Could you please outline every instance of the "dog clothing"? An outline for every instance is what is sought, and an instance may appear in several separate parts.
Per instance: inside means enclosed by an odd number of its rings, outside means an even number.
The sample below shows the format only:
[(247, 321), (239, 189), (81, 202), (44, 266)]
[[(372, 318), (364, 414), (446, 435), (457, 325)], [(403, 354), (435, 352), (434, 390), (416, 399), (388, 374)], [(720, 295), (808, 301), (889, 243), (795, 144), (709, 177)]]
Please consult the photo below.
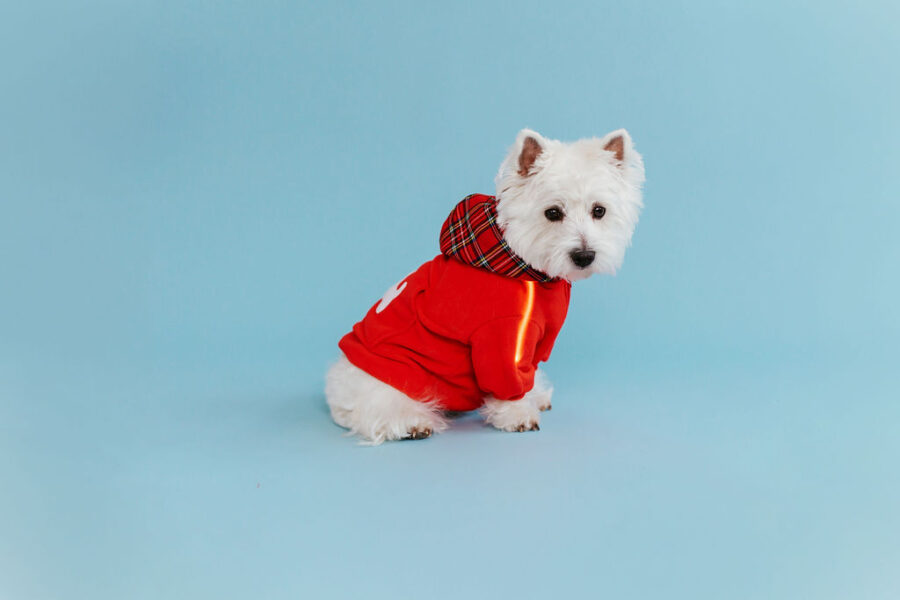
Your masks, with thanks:
[(462, 411), (477, 409), (488, 396), (504, 400), (518, 400), (533, 388), (537, 364), (548, 359), (567, 312), (571, 285), (568, 281), (552, 278), (528, 265), (523, 259), (510, 250), (496, 221), (496, 197), (474, 194), (459, 202), (443, 224), (440, 240), (441, 253), (393, 286), (338, 343), (349, 362), (414, 399), (436, 402), (445, 410)]

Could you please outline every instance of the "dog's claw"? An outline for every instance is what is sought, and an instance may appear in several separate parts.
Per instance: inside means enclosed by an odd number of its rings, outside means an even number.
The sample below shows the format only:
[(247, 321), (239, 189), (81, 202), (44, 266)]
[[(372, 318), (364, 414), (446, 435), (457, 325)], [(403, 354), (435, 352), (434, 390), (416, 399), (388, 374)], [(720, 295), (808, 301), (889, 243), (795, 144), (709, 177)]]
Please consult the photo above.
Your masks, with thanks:
[(520, 424), (513, 430), (517, 432), (534, 431), (539, 431), (540, 429), (538, 422), (532, 422), (528, 424)]
[(425, 439), (431, 436), (433, 432), (431, 428), (427, 427), (421, 429), (414, 427), (408, 431), (408, 435), (406, 439), (416, 440)]

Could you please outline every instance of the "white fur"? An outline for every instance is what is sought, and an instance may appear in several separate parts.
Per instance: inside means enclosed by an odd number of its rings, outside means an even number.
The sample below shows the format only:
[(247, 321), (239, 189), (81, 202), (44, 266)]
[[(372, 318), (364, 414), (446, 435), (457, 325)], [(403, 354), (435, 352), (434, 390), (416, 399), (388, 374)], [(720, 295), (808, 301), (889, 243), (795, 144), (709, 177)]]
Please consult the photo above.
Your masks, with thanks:
[[(518, 135), (496, 177), (498, 222), (511, 249), (536, 268), (552, 276), (574, 281), (585, 278), (594, 273), (614, 274), (621, 265), (642, 208), (641, 187), (644, 180), (643, 158), (635, 151), (629, 134), (623, 129), (612, 132), (601, 138), (584, 139), (568, 144), (544, 138), (532, 130), (524, 129)], [(524, 177), (518, 173), (518, 162), (525, 140), (529, 137), (537, 141), (542, 149), (530, 174)], [(570, 252), (580, 249), (594, 250), (597, 257), (588, 268), (580, 269), (571, 261)], [(624, 156), (621, 162), (616, 161), (613, 153), (604, 149), (608, 142), (619, 135), (624, 141)], [(566, 215), (562, 221), (550, 222), (543, 214), (550, 207), (560, 207)], [(596, 203), (606, 207), (606, 215), (600, 220), (592, 219), (591, 210)]]
[(485, 399), (485, 403), (479, 410), (485, 421), (498, 429), (506, 431), (524, 431), (539, 430), (540, 412), (551, 408), (552, 388), (541, 370), (537, 370), (534, 387), (522, 399), (513, 401), (496, 399), (489, 397)]
[(429, 403), (414, 400), (392, 387), (371, 376), (354, 365), (342, 354), (326, 375), (326, 398), (334, 421), (339, 425), (348, 429), (350, 434), (357, 434), (370, 444), (376, 445), (388, 440), (406, 439), (412, 430), (439, 432), (447, 429), (447, 422), (440, 409)]
[[(586, 278), (595, 273), (614, 274), (621, 266), (642, 208), (641, 187), (644, 180), (644, 166), (627, 131), (620, 129), (605, 136), (565, 143), (545, 138), (532, 130), (522, 129), (500, 168), (496, 180), (498, 222), (511, 249), (534, 267), (552, 276), (574, 281)], [(430, 402), (417, 401), (355, 367), (343, 355), (326, 375), (326, 397), (334, 421), (371, 444), (406, 438), (414, 431), (440, 432), (447, 428), (447, 421), (440, 408), (439, 397)], [(523, 431), (539, 429), (540, 412), (551, 408), (552, 388), (539, 370), (533, 388), (518, 402), (487, 397), (479, 412), (489, 424), (504, 431)], [(519, 158), (528, 137), (534, 139), (542, 150), (527, 174), (519, 174)], [(580, 269), (573, 261), (572, 251), (595, 251), (595, 258), (590, 265)], [(621, 137), (624, 149), (621, 162), (606, 146), (617, 137)], [(544, 214), (548, 208), (559, 208), (565, 216), (561, 221), (549, 221)], [(591, 216), (594, 205), (602, 205), (607, 211), (600, 220)], [(382, 301), (385, 306), (393, 298), (386, 296)]]
[(533, 389), (524, 397), (530, 400), (540, 411), (546, 411), (552, 409), (552, 401), (553, 388), (543, 370), (537, 369), (535, 375), (535, 380)]

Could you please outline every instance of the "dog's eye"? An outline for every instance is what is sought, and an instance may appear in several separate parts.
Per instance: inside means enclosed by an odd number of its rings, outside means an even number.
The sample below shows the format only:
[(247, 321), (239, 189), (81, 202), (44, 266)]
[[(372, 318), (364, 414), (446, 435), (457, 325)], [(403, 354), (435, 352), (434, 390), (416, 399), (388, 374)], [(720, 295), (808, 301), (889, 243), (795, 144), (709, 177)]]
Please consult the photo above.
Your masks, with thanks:
[(564, 215), (561, 209), (554, 207), (545, 210), (544, 214), (546, 218), (550, 221), (561, 221)]
[(592, 210), (592, 217), (597, 220), (602, 219), (606, 212), (606, 208), (600, 205), (595, 205)]

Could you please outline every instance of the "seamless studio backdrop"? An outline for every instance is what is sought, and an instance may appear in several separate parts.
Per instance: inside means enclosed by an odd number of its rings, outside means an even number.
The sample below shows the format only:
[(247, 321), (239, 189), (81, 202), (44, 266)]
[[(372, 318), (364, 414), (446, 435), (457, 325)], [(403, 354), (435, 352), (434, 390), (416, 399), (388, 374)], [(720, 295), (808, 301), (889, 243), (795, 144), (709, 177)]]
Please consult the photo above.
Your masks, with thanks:
[[(553, 598), (581, 594), (615, 598), (897, 598), (900, 593), (900, 435), (899, 120), (897, 2), (625, 2), (517, 3), (57, 2), (9, 3), (0, 9), (0, 592), (2, 598), (385, 598), (413, 594), (429, 598)], [(360, 447), (329, 420), (322, 391), (324, 370), (337, 355), (337, 341), (389, 286), (438, 252), (438, 229), (452, 205), (471, 192), (493, 193), (493, 174), (522, 126), (565, 141), (627, 127), (646, 161), (645, 211), (620, 274), (575, 284), (569, 316), (546, 369), (555, 385), (554, 407), (538, 433), (506, 434), (464, 417), (449, 432), (426, 441)]]

